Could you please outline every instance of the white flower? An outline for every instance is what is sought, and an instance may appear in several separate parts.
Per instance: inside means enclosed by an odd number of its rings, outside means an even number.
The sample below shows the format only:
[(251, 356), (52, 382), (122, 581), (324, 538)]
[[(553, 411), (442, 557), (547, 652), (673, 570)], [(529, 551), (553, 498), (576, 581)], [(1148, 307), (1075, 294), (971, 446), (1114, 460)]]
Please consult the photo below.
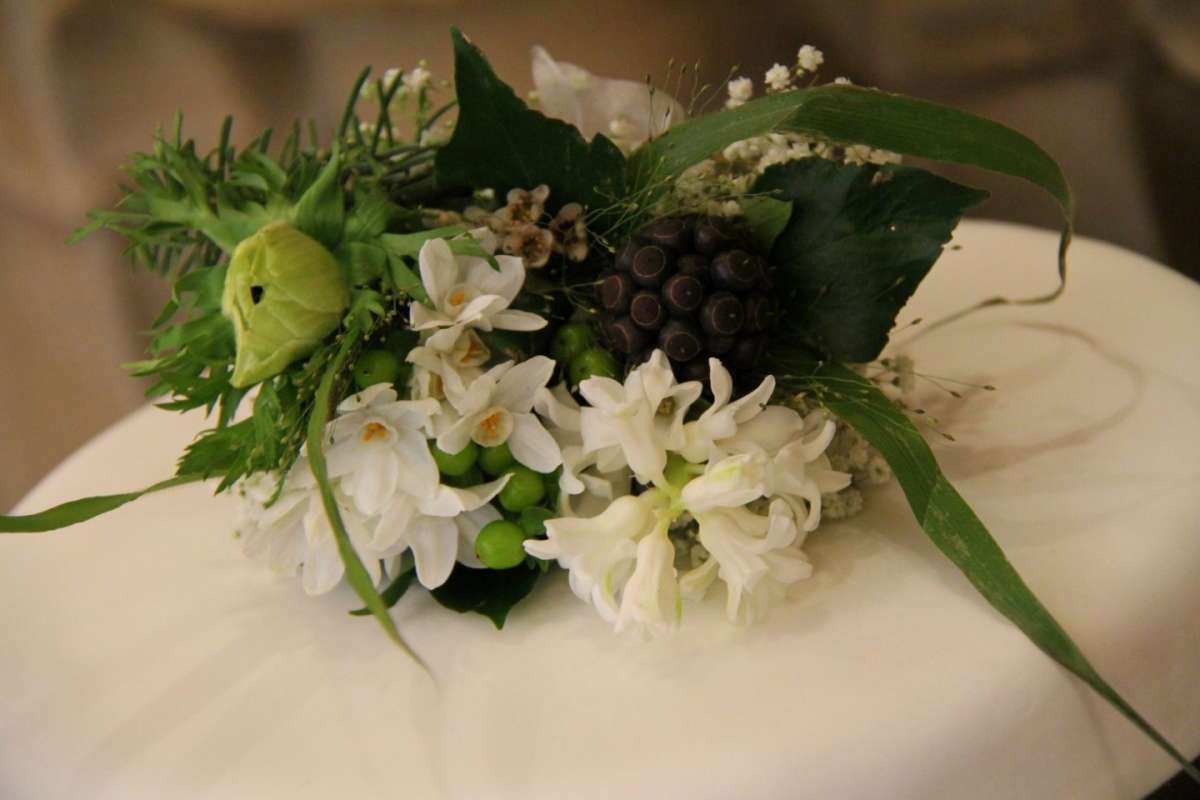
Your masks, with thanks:
[[(333, 530), (319, 493), (314, 490), (311, 494), (302, 522), (305, 546), (304, 561), (301, 569), (303, 590), (310, 595), (324, 594), (336, 586), (344, 575), (344, 566)], [(358, 555), (370, 578), (372, 585), (378, 585), (382, 577), (380, 561), (381, 554), (371, 548), (371, 533), (366, 519), (347, 498), (334, 490), (340, 516), (353, 548)]]
[[(666, 510), (670, 500), (660, 490), (651, 490), (640, 495), (626, 495), (615, 500), (597, 516), (589, 518), (559, 518), (546, 521), (547, 539), (525, 541), (525, 550), (538, 559), (554, 559), (569, 572), (569, 582), (574, 593), (594, 606), (603, 618), (625, 628), (643, 626), (655, 629), (671, 624), (679, 615), (673, 596), (677, 591), (672, 564), (673, 549), (666, 537)], [(653, 540), (643, 548), (640, 543), (645, 539)], [(668, 558), (663, 542), (672, 553)]]
[(713, 395), (713, 403), (698, 419), (683, 425), (684, 443), (678, 450), (688, 461), (701, 462), (721, 453), (714, 453), (714, 446), (717, 441), (733, 437), (741, 426), (761, 413), (774, 391), (775, 381), (773, 376), (766, 376), (758, 387), (734, 402), (730, 402), (733, 386), (731, 375), (717, 358), (709, 358), (710, 384)]
[(559, 513), (564, 516), (591, 516), (597, 514), (617, 497), (628, 493), (631, 479), (630, 471), (623, 466), (613, 471), (603, 472), (597, 468), (597, 453), (584, 453), (580, 431), (580, 408), (564, 382), (551, 389), (541, 388), (535, 397), (534, 409), (548, 424), (548, 429), (560, 446), (563, 461), (559, 484)]
[(824, 61), (824, 56), (822, 51), (817, 49), (811, 45), (805, 44), (799, 50), (797, 56), (797, 64), (799, 69), (809, 72), (815, 72)]
[(406, 90), (410, 92), (415, 93), (424, 88), (429, 84), (432, 74), (426, 67), (424, 63), (420, 63), (414, 68), (403, 75), (403, 83)]
[(366, 517), (377, 516), (398, 491), (420, 497), (431, 497), (439, 485), (439, 472), (427, 445), (425, 430), (430, 429), (432, 416), (440, 409), (433, 400), (399, 401), (391, 384), (376, 384), (344, 400), (338, 407), (339, 416), (328, 425), (327, 434), (330, 440), (326, 456), (329, 477), (338, 481), (342, 493), (353, 502), (357, 511)]
[(547, 473), (559, 466), (562, 460), (559, 445), (532, 412), (536, 392), (544, 387), (553, 374), (554, 362), (545, 356), (536, 356), (520, 363), (506, 362), (490, 369), (469, 384), (456, 382), (454, 373), (444, 374), (446, 397), (458, 418), (437, 436), (438, 447), (449, 453), (460, 452), (470, 440), (481, 446), (489, 447), (507, 443), (517, 461), (538, 472)]
[(417, 302), (410, 304), (410, 327), (418, 331), (432, 331), (422, 345), (444, 352), (452, 352), (457, 345), (461, 334), (469, 328), (486, 331), (494, 329), (525, 331), (536, 330), (546, 326), (546, 321), (538, 315), (508, 308), (524, 283), (524, 268), (520, 259), (508, 256), (495, 256), (499, 269), (493, 268), (486, 259), (472, 256), (455, 256), (443, 239), (431, 239), (422, 246), (418, 258), (422, 283), (430, 299), (433, 308)]
[(382, 76), (382, 81), (385, 91), (390, 89), (401, 76), (401, 69), (394, 67), (385, 70)]
[(780, 92), (786, 91), (792, 88), (792, 77), (791, 72), (787, 66), (776, 63), (765, 73), (764, 81), (767, 86), (769, 91)]
[(753, 94), (753, 81), (747, 77), (739, 77), (728, 82), (727, 88), (729, 97), (726, 102), (726, 108), (736, 108), (744, 104), (752, 98)]
[(581, 382), (580, 392), (590, 405), (580, 411), (580, 429), (585, 454), (597, 454), (597, 465), (607, 473), (627, 464), (642, 483), (662, 482), (668, 450), (677, 450), (684, 445), (683, 418), (691, 404), (700, 396), (702, 385), (694, 381), (677, 384), (666, 355), (657, 349), (648, 361), (633, 369), (622, 384), (610, 378), (593, 377)]
[(709, 555), (708, 560), (679, 579), (684, 596), (699, 599), (718, 576), (725, 584), (727, 594), (726, 611), (730, 621), (751, 622), (762, 618), (773, 601), (781, 599), (789, 586), (812, 575), (811, 565), (797, 545), (798, 533), (790, 507), (780, 500), (772, 502), (767, 516), (757, 514), (744, 507), (714, 508), (696, 515), (699, 528), (699, 540)]
[(708, 464), (703, 474), (688, 482), (681, 491), (682, 506), (695, 516), (711, 509), (740, 507), (766, 494), (768, 458), (764, 452), (736, 454)]
[(412, 553), (419, 582), (428, 589), (437, 588), (447, 580), (457, 561), (476, 568), (483, 566), (474, 554), (474, 541), (483, 526), (501, 516), (489, 503), (509, 480), (507, 475), (492, 482), (467, 489), (440, 486), (433, 497), (418, 498), (400, 494), (383, 513), (375, 529), (370, 548), (386, 557), (399, 556), (409, 549)]
[(306, 459), (299, 459), (286, 478), (283, 489), (274, 504), (266, 506), (275, 493), (277, 479), (269, 473), (255, 473), (240, 482), (237, 491), (239, 502), (233, 527), (241, 542), (243, 553), (250, 558), (264, 562), (278, 574), (295, 575), (304, 560), (304, 543), (302, 522), (309, 500), (314, 494), (315, 481), (310, 474)]
[(564, 120), (575, 126), (589, 140), (598, 133), (611, 134), (619, 133), (617, 144), (628, 151), (686, 119), (686, 112), (678, 101), (661, 91), (653, 91), (645, 82), (600, 78), (573, 64), (555, 61), (544, 48), (537, 46), (532, 49), (532, 71), (541, 110), (548, 116)]

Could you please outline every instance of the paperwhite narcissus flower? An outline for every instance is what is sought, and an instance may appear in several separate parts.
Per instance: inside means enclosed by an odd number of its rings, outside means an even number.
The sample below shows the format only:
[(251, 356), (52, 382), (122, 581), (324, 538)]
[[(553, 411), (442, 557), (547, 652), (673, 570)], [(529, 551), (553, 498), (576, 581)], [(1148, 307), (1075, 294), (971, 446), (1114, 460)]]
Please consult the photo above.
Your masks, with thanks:
[(326, 456), (329, 477), (337, 481), (342, 493), (353, 502), (357, 511), (367, 518), (379, 514), (398, 492), (422, 498), (432, 497), (439, 487), (439, 472), (426, 440), (432, 417), (440, 409), (434, 400), (400, 401), (390, 384), (382, 383), (367, 388), (343, 401), (338, 407), (339, 416), (328, 425), (327, 436), (329, 440)]
[[(679, 616), (675, 600), (665, 604), (664, 599), (677, 595), (673, 565), (673, 548), (666, 538), (666, 513), (671, 502), (665, 493), (653, 489), (640, 495), (627, 495), (614, 500), (602, 513), (590, 518), (559, 518), (546, 521), (547, 540), (530, 539), (525, 542), (525, 551), (540, 559), (554, 559), (569, 572), (570, 587), (577, 596), (591, 603), (605, 620), (620, 623), (622, 627), (646, 626), (655, 632)], [(672, 552), (664, 563), (663, 541)], [(640, 542), (647, 538), (656, 539), (643, 549)], [(638, 580), (629, 586), (636, 573)]]
[(500, 518), (500, 514), (489, 504), (509, 480), (507, 475), (489, 483), (465, 489), (440, 486), (431, 498), (418, 498), (408, 495), (398, 495), (384, 512), (375, 528), (369, 548), (385, 557), (397, 556), (411, 550), (419, 582), (428, 589), (437, 588), (447, 580), (457, 561), (475, 567), (482, 567), (474, 554), (474, 541), (483, 525)]
[(437, 436), (437, 446), (447, 453), (459, 453), (470, 440), (481, 446), (492, 447), (507, 443), (515, 460), (540, 473), (550, 473), (562, 463), (559, 445), (532, 412), (535, 397), (539, 389), (544, 388), (554, 372), (554, 361), (544, 356), (536, 356), (519, 363), (508, 362), (495, 366), (469, 384), (458, 383), (453, 372), (444, 374), (446, 397), (457, 418)]
[(536, 45), (532, 50), (532, 74), (542, 111), (548, 116), (564, 120), (575, 126), (589, 140), (599, 133), (612, 138), (626, 152), (686, 119), (686, 112), (679, 102), (664, 92), (651, 89), (645, 82), (639, 81), (600, 78), (573, 64), (554, 60), (544, 48)]
[(581, 382), (579, 390), (590, 405), (580, 411), (580, 426), (584, 452), (597, 454), (597, 464), (602, 471), (612, 471), (626, 463), (643, 484), (662, 483), (668, 450), (677, 450), (684, 446), (683, 418), (691, 404), (699, 397), (703, 387), (696, 380), (677, 384), (666, 355), (657, 349), (648, 361), (633, 369), (622, 384), (610, 378), (594, 377)]
[(486, 331), (495, 329), (522, 331), (538, 330), (547, 324), (545, 319), (529, 312), (508, 309), (524, 283), (525, 272), (521, 259), (509, 256), (495, 256), (498, 270), (484, 258), (473, 256), (456, 256), (444, 239), (431, 239), (422, 246), (418, 258), (421, 280), (433, 307), (415, 302), (410, 305), (410, 325), (413, 330), (432, 333), (421, 344), (436, 350), (449, 353), (454, 350), (462, 333), (469, 328)]
[(268, 473), (255, 473), (241, 482), (238, 487), (239, 502), (234, 527), (246, 556), (265, 563), (278, 574), (295, 575), (303, 562), (305, 552), (302, 522), (315, 484), (305, 460), (301, 458), (290, 472), (279, 498), (270, 507), (266, 505), (276, 492), (276, 479)]
[[(307, 509), (302, 522), (304, 534), (305, 550), (301, 573), (303, 590), (311, 596), (331, 591), (341, 581), (345, 570), (334, 533), (319, 492), (314, 489), (310, 494)], [(340, 515), (351, 544), (358, 555), (371, 580), (372, 585), (378, 585), (382, 577), (380, 561), (381, 555), (370, 547), (371, 534), (366, 517), (359, 513), (352, 502), (335, 489), (335, 496)]]

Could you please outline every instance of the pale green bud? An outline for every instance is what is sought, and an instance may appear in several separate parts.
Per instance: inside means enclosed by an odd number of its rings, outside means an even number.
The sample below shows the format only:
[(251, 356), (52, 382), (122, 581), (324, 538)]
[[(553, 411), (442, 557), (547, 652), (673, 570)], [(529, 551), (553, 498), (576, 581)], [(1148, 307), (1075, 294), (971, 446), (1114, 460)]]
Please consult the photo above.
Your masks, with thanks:
[(227, 272), (222, 300), (222, 311), (234, 324), (236, 343), (236, 359), (231, 384), (239, 388), (250, 386), (278, 374), (292, 362), (313, 352), (323, 339), (337, 328), (349, 303), (349, 294), (341, 276), (339, 266), (330, 252), (316, 241), (283, 221), (276, 221), (263, 227), (236, 247)]

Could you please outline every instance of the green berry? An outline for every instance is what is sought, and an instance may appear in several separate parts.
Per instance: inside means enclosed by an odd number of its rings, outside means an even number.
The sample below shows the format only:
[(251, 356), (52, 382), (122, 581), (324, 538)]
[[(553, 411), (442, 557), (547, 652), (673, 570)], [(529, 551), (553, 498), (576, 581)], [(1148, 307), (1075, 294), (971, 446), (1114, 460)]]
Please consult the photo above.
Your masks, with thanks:
[(546, 520), (551, 519), (557, 516), (554, 512), (546, 508), (538, 506), (526, 508), (520, 512), (518, 523), (527, 538), (544, 537), (546, 532), (545, 525)]
[(526, 536), (521, 527), (507, 520), (496, 520), (484, 526), (480, 531), (475, 544), (475, 553), (487, 568), (498, 570), (509, 569), (523, 563), (526, 555), (522, 544)]
[(601, 377), (616, 378), (618, 371), (618, 363), (616, 359), (610, 352), (599, 347), (590, 347), (579, 354), (569, 363), (569, 370), (571, 383), (576, 385), (591, 377)]
[(565, 366), (594, 344), (590, 327), (583, 323), (576, 322), (562, 325), (554, 334), (551, 344), (551, 353), (554, 359)]
[(451, 454), (442, 450), (434, 443), (430, 442), (430, 450), (441, 473), (446, 476), (453, 477), (463, 476), (475, 465), (480, 448), (472, 441), (468, 441), (466, 446), (459, 452)]
[(501, 476), (515, 461), (506, 442), (492, 447), (485, 447), (480, 450), (478, 461), (480, 468), (486, 473), (493, 476)]
[(500, 504), (505, 509), (512, 512), (519, 512), (526, 508), (537, 505), (545, 495), (545, 488), (541, 474), (517, 463), (507, 471), (511, 476), (499, 495)]
[(402, 363), (396, 355), (386, 350), (378, 349), (372, 349), (362, 353), (357, 360), (353, 368), (352, 373), (355, 385), (360, 390), (379, 383), (394, 383), (400, 375)]
[(476, 464), (462, 475), (453, 477), (449, 476), (444, 476), (444, 483), (457, 488), (468, 488), (478, 486), (486, 482), (486, 478)]

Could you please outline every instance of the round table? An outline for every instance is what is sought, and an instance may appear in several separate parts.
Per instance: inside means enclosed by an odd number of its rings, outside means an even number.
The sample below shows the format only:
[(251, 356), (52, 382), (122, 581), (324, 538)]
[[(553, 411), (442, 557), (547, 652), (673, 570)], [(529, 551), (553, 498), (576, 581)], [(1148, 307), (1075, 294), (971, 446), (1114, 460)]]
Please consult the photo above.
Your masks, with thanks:
[[(200, 484), (163, 492), (61, 533), (0, 536), (0, 791), (7, 800), (230, 798), (751, 798), (1136, 798), (1176, 771), (1169, 759), (989, 607), (921, 534), (895, 484), (871, 491), (864, 515), (822, 528), (808, 543), (817, 572), (762, 624), (744, 628), (725, 623), (721, 596), (685, 609), (684, 627), (672, 639), (648, 642), (618, 637), (556, 577), (544, 583), (499, 632), (483, 617), (446, 612), (422, 592), (411, 592), (394, 611), (400, 628), (431, 669), (431, 679), (388, 642), (371, 619), (346, 616), (358, 603), (346, 587), (317, 598), (243, 557), (229, 529), (233, 503)], [(1075, 242), (1068, 292), (1054, 305), (994, 308), (924, 334), (913, 318), (932, 319), (995, 293), (1029, 297), (1054, 287), (1055, 234), (997, 223), (967, 222), (901, 318), (893, 350), (916, 357), (918, 371), (955, 381), (961, 400), (923, 380), (916, 391), (940, 462), (1036, 592), (1118, 690), (1184, 751), (1200, 751), (1200, 436), (1200, 287), (1142, 257), (1096, 241)], [(165, 477), (204, 419), (146, 408), (117, 424), (59, 466), (18, 508), (26, 512), (79, 496), (133, 489)]]

